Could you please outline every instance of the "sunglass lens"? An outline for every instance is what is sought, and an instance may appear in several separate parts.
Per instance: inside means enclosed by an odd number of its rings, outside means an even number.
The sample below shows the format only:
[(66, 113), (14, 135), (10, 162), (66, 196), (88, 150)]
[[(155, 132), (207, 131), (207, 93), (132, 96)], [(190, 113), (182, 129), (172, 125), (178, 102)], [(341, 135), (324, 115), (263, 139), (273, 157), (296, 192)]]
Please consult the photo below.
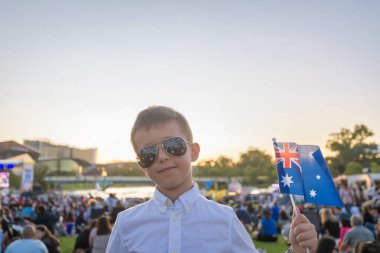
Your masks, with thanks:
[(187, 146), (185, 141), (182, 138), (178, 137), (173, 137), (168, 139), (163, 142), (163, 147), (165, 150), (165, 151), (174, 156), (181, 156), (185, 154), (187, 150)]
[(141, 167), (146, 168), (153, 164), (153, 163), (155, 160), (157, 155), (158, 149), (156, 146), (145, 146), (147, 147), (143, 147), (138, 153), (139, 162), (138, 162)]

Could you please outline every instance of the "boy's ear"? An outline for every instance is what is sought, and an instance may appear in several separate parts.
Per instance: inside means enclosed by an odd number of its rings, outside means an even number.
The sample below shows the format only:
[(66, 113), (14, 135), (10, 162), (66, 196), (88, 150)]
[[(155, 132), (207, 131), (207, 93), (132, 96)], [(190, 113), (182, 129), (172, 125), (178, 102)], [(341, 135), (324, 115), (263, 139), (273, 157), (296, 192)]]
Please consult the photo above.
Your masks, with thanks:
[(199, 144), (195, 142), (196, 143), (192, 143), (191, 146), (191, 161), (194, 162), (198, 159), (200, 151), (200, 146)]

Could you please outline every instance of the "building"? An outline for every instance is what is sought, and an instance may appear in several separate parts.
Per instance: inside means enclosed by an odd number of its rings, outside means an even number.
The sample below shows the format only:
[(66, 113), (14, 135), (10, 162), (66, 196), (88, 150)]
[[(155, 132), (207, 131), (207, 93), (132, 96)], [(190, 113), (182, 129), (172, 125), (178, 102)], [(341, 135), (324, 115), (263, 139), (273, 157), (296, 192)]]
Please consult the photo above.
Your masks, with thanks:
[(77, 159), (82, 160), (90, 164), (95, 164), (97, 157), (97, 148), (81, 149), (71, 147), (64, 145), (56, 145), (51, 143), (47, 141), (31, 140), (24, 140), (24, 145), (33, 149), (40, 153), (39, 161), (45, 160), (60, 159)]
[[(33, 167), (37, 161), (39, 153), (32, 149), (28, 147), (22, 145), (14, 141), (5, 141), (0, 143), (0, 189), (5, 188), (13, 187), (14, 188), (21, 188), (22, 191), (34, 189), (33, 180)], [(38, 185), (35, 186), (36, 190)]]
[(59, 145), (53, 144), (47, 141), (33, 140), (24, 140), (24, 145), (27, 147), (36, 151), (40, 154), (37, 164), (38, 167), (44, 170), (44, 174), (47, 176), (78, 176), (82, 175), (83, 170), (95, 166), (97, 157), (97, 148), (81, 149), (72, 147), (65, 145)]
[(17, 156), (21, 155), (28, 154), (28, 156), (36, 162), (40, 154), (36, 151), (33, 149), (26, 146), (24, 146), (14, 141), (3, 141), (5, 142), (0, 142), (0, 159), (11, 159)]

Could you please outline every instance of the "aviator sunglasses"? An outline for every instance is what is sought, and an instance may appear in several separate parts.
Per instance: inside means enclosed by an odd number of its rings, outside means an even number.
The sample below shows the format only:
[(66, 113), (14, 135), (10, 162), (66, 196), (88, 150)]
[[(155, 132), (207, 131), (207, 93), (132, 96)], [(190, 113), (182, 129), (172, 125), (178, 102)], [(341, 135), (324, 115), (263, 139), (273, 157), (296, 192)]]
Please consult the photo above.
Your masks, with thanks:
[(165, 152), (170, 155), (179, 157), (185, 154), (187, 150), (187, 141), (180, 137), (170, 137), (168, 138), (155, 144), (145, 146), (140, 149), (137, 153), (137, 162), (139, 166), (143, 168), (147, 168), (153, 164), (157, 157), (158, 156), (159, 148), (158, 144), (161, 143), (161, 145), (160, 145)]

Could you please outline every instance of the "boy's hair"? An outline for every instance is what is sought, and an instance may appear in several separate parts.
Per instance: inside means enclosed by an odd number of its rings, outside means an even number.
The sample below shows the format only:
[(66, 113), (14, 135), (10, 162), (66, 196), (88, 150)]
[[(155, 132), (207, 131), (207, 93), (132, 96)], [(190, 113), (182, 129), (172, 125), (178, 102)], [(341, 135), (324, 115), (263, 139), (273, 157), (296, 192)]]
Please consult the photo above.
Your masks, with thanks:
[(131, 137), (130, 135), (131, 142), (136, 153), (137, 152), (134, 140), (134, 136), (138, 130), (143, 129), (149, 131), (152, 127), (161, 126), (171, 121), (174, 121), (178, 123), (181, 130), (185, 135), (188, 142), (192, 143), (193, 139), (192, 132), (188, 123), (185, 117), (180, 113), (171, 108), (163, 106), (151, 106), (146, 109), (142, 111), (138, 114), (131, 131)]

